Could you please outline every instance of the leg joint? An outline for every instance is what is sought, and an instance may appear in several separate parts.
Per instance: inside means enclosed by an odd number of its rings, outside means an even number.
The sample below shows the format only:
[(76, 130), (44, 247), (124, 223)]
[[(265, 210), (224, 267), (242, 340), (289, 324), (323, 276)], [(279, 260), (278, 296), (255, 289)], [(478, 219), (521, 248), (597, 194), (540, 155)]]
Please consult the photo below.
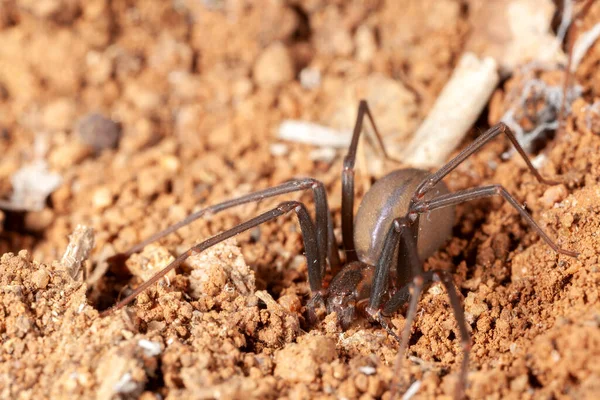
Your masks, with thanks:
[(393, 221), (393, 226), (396, 232), (401, 232), (402, 228), (407, 228), (409, 225), (407, 219), (404, 217), (398, 217), (400, 218), (395, 218)]
[(282, 212), (286, 213), (292, 210), (298, 210), (304, 207), (303, 203), (296, 201), (287, 201), (279, 204), (277, 208)]
[(349, 174), (354, 175), (354, 159), (347, 156), (345, 156), (343, 162), (343, 170), (342, 172), (344, 175)]

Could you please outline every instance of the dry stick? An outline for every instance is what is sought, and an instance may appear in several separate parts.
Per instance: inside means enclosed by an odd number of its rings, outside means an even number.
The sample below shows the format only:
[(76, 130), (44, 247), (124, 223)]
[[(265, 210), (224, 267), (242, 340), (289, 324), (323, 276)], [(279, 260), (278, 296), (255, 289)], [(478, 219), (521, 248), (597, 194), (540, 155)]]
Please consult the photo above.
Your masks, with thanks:
[(561, 136), (564, 128), (564, 121), (566, 109), (566, 98), (568, 89), (570, 86), (572, 72), (571, 70), (576, 32), (581, 21), (581, 19), (585, 17), (594, 1), (595, 0), (587, 0), (582, 7), (573, 17), (567, 35), (567, 41), (568, 55), (566, 69), (565, 68), (566, 73), (563, 85), (563, 94), (560, 108), (559, 109), (557, 134), (557, 138)]
[(404, 153), (407, 163), (413, 166), (425, 168), (441, 166), (459, 143), (477, 119), (499, 81), (496, 62), (491, 58), (480, 59), (472, 53), (465, 53), (460, 60), (448, 82), (440, 94), (428, 116), (421, 125)]
[(571, 73), (574, 73), (584, 57), (587, 52), (594, 44), (600, 36), (600, 22), (598, 22), (590, 29), (580, 34), (574, 44), (573, 53), (573, 59), (570, 70)]
[(72, 278), (76, 280), (81, 280), (84, 278), (80, 275), (82, 264), (88, 257), (94, 246), (94, 232), (92, 228), (84, 225), (78, 224), (76, 228), (69, 237), (69, 243), (61, 260), (61, 264), (66, 268)]

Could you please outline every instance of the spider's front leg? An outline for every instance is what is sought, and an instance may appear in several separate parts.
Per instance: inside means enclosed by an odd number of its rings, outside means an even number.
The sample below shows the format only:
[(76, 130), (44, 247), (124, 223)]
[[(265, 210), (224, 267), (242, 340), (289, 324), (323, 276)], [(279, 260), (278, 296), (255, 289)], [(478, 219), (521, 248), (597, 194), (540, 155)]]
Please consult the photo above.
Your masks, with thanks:
[[(422, 264), (419, 259), (415, 234), (419, 221), (418, 215), (410, 213), (405, 217), (395, 219), (386, 237), (383, 251), (376, 267), (369, 305), (366, 310), (369, 316), (380, 323), (400, 344), (396, 366), (396, 370), (400, 370), (405, 351), (408, 345), (412, 323), (416, 314), (418, 301), (424, 286), (436, 280), (442, 281), (447, 290), (453, 311), (459, 327), (463, 352), (463, 359), (459, 381), (456, 387), (455, 398), (462, 398), (466, 387), (466, 378), (470, 348), (470, 339), (464, 314), (460, 301), (452, 280), (452, 275), (445, 271), (423, 271)], [(384, 295), (389, 291), (388, 283), (390, 271), (394, 258), (394, 254), (407, 259), (396, 263), (397, 268), (408, 265), (413, 276), (412, 281), (405, 284), (396, 291), (381, 308)], [(405, 325), (401, 338), (392, 330), (388, 323), (388, 318), (396, 312), (406, 303), (410, 299)], [(398, 388), (398, 384), (394, 381), (392, 387), (393, 394)], [(404, 251), (395, 253), (398, 247)]]
[(205, 216), (210, 216), (240, 205), (259, 202), (266, 199), (285, 194), (301, 191), (312, 190), (315, 204), (315, 225), (319, 256), (319, 265), (323, 268), (321, 272), (324, 276), (327, 259), (332, 269), (337, 269), (340, 264), (338, 251), (333, 231), (333, 225), (325, 188), (322, 182), (311, 178), (299, 178), (282, 184), (218, 203), (199, 210), (189, 215), (184, 219), (149, 237), (122, 253), (117, 254), (107, 259), (110, 265), (123, 269), (125, 262), (131, 255), (140, 251), (146, 246)]

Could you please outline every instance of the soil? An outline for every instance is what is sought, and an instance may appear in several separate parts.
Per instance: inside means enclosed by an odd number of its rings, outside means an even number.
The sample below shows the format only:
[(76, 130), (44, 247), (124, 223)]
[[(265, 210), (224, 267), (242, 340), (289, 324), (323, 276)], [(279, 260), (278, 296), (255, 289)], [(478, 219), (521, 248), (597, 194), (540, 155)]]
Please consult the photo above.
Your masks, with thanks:
[[(105, 0), (5, 1), (0, 7), (0, 198), (10, 198), (14, 172), (39, 159), (63, 180), (39, 210), (0, 212), (0, 398), (171, 398), (331, 398), (390, 399), (392, 379), (400, 381), (402, 391), (419, 388), (413, 398), (452, 398), (462, 356), (458, 329), (444, 289), (436, 283), (421, 298), (404, 369), (394, 369), (398, 345), (379, 325), (362, 319), (342, 332), (333, 313), (309, 328), (304, 310), (310, 295), (300, 230), (294, 217), (286, 217), (253, 229), (194, 257), (144, 293), (131, 306), (100, 319), (99, 314), (193, 244), (277, 205), (284, 197), (244, 206), (194, 222), (129, 259), (125, 270), (102, 269), (101, 260), (130, 247), (202, 207), (304, 175), (324, 181), (336, 224), (339, 228), (343, 151), (322, 158), (313, 146), (277, 140), (277, 128), (284, 119), (302, 119), (345, 129), (352, 128), (359, 97), (369, 98), (388, 141), (395, 131), (403, 138), (422, 122), (451, 73), (475, 26), (466, 1), (450, 0), (362, 1), (201, 1)], [(452, 239), (425, 263), (426, 267), (451, 270), (463, 303), (472, 342), (467, 394), (471, 398), (595, 398), (600, 391), (600, 236), (600, 86), (600, 43), (594, 44), (573, 77), (583, 92), (572, 106), (563, 131), (545, 142), (536, 158), (543, 174), (562, 182), (552, 187), (538, 183), (520, 158), (509, 153), (510, 142), (501, 136), (464, 163), (445, 181), (452, 191), (485, 184), (500, 183), (522, 204), (561, 247), (579, 252), (577, 259), (555, 253), (501, 198), (459, 205)], [(526, 83), (519, 73), (504, 82), (463, 147), (512, 106), (511, 90)], [(94, 249), (83, 264), (61, 259), (78, 224), (93, 228)], [(563, 80), (564, 70), (540, 71), (537, 76), (549, 85)], [(600, 20), (600, 3), (596, 2), (582, 24), (581, 33)], [(359, 200), (374, 178), (358, 169), (357, 192)], [(393, 329), (400, 331), (405, 323), (403, 311), (392, 317)], [(287, 196), (311, 205), (310, 194)], [(383, 91), (391, 98), (377, 104), (377, 94)], [(388, 104), (407, 104), (399, 111)]]

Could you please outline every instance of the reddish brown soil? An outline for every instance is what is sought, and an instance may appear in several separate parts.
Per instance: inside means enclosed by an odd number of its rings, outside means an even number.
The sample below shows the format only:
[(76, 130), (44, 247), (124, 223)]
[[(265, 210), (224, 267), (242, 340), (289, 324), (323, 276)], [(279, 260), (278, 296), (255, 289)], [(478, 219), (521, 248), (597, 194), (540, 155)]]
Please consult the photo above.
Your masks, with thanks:
[[(92, 285), (72, 277), (60, 260), (78, 223), (94, 228), (95, 248), (83, 267), (90, 271), (104, 257), (126, 249), (203, 206), (274, 185), (295, 176), (311, 176), (326, 182), (336, 223), (339, 227), (341, 151), (330, 161), (313, 161), (312, 146), (290, 143), (272, 153), (278, 126), (283, 119), (303, 119), (345, 128), (352, 127), (357, 98), (379, 94), (380, 78), (366, 90), (361, 84), (374, 76), (393, 77), (406, 107), (399, 111), (373, 111), (392, 131), (411, 132), (427, 114), (467, 42), (472, 26), (466, 1), (434, 0), (324, 2), (315, 0), (285, 2), (110, 0), (7, 1), (0, 4), (0, 197), (7, 198), (12, 190), (10, 177), (22, 166), (42, 156), (64, 179), (43, 210), (25, 213), (0, 211), (0, 375), (0, 398), (294, 398), (390, 398), (390, 382), (398, 374), (404, 390), (420, 381), (417, 398), (449, 398), (453, 392), (461, 357), (457, 326), (444, 290), (434, 284), (421, 299), (404, 370), (394, 371), (398, 345), (379, 325), (362, 320), (343, 332), (332, 314), (310, 329), (303, 317), (309, 293), (300, 231), (294, 218), (284, 218), (257, 228), (194, 258), (138, 298), (136, 304), (102, 319), (97, 314), (193, 244), (277, 204), (281, 199), (269, 200), (197, 221), (127, 261), (131, 274), (110, 270)], [(500, 137), (459, 167), (446, 181), (452, 191), (493, 182), (501, 184), (525, 206), (560, 246), (581, 253), (577, 259), (555, 254), (502, 199), (471, 202), (459, 207), (453, 238), (425, 266), (451, 270), (461, 295), (473, 342), (466, 394), (472, 398), (594, 398), (600, 391), (600, 237), (600, 113), (590, 105), (600, 98), (600, 43), (595, 44), (574, 76), (584, 93), (574, 104), (564, 132), (546, 145), (542, 173), (563, 182), (551, 188), (538, 183), (518, 157), (502, 158), (510, 143)], [(122, 132), (118, 146), (110, 149), (110, 132), (92, 144), (78, 121), (96, 112), (119, 122)], [(297, 75), (306, 66), (321, 72), (321, 83), (315, 88), (303, 88)], [(495, 123), (509, 105), (501, 87), (489, 108), (490, 123)], [(600, 3), (584, 19), (583, 30), (600, 20)], [(369, 176), (358, 174), (358, 198), (368, 189)], [(540, 74), (550, 84), (562, 79), (562, 70)], [(403, 312), (391, 319), (396, 330), (404, 328)], [(505, 90), (523, 84), (518, 75), (507, 82)], [(474, 133), (487, 128), (482, 118)], [(292, 197), (310, 201), (310, 195)]]

